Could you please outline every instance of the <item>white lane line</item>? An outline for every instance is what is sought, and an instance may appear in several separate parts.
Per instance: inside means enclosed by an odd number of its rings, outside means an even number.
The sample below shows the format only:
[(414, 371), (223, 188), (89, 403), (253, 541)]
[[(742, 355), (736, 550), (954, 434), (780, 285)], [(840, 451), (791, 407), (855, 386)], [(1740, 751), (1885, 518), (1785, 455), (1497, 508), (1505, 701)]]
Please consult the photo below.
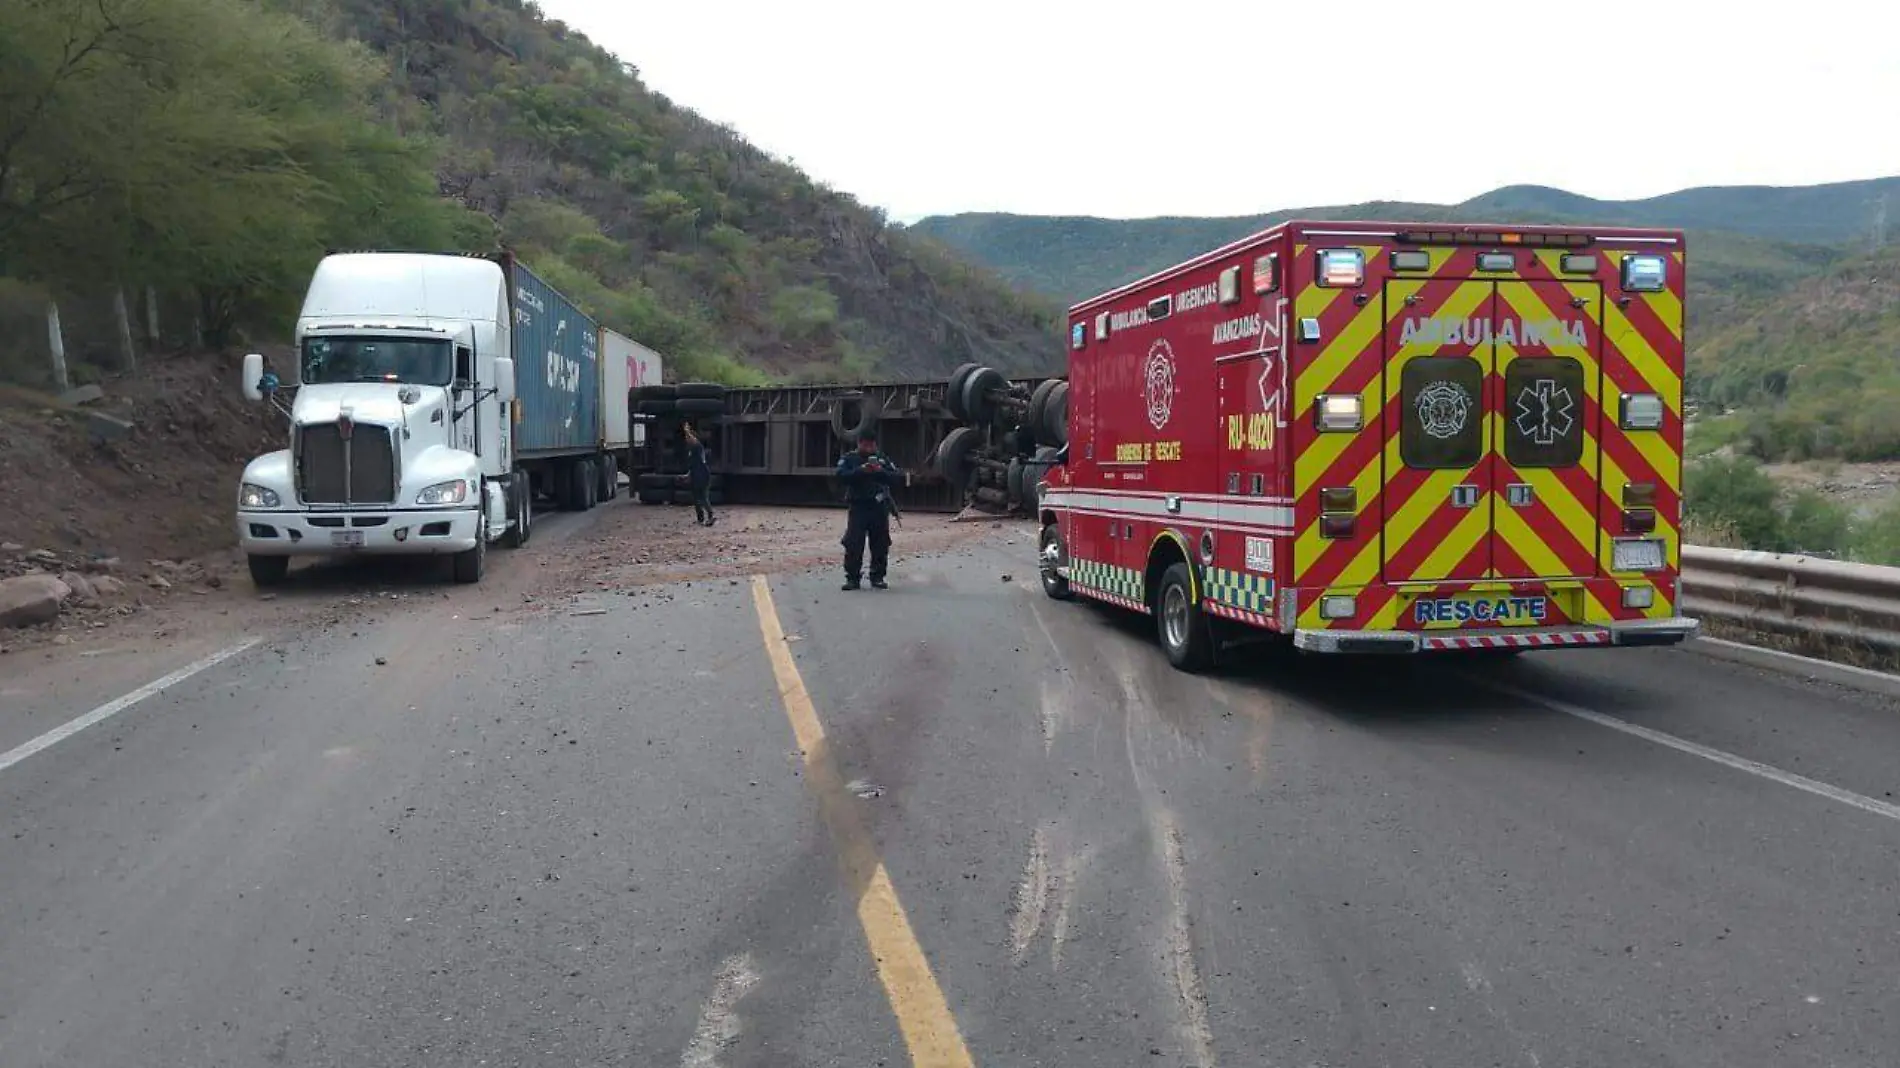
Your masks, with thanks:
[(1491, 689), (1605, 727), (1741, 771), (1869, 813), (1900, 821), (1900, 805), (1878, 800), (1766, 764), (1696, 743), (1599, 712), (1500, 683), (1486, 682)]
[(716, 973), (714, 989), (702, 1008), (692, 1041), (682, 1056), (682, 1068), (719, 1068), (721, 1053), (736, 1042), (742, 1030), (741, 1022), (736, 1012), (736, 1006), (760, 979), (749, 955), (742, 953), (724, 960)]
[(233, 657), (257, 645), (262, 639), (252, 638), (214, 653), (136, 689), (0, 755), (0, 773), (5, 771), (39, 752), (59, 743), (190, 677)]

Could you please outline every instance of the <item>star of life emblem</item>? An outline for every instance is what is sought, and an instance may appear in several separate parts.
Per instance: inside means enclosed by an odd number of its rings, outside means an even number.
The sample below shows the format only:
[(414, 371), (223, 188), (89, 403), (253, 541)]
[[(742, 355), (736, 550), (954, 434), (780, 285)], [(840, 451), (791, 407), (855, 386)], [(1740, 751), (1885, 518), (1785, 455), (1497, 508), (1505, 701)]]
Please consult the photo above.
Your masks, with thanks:
[(1574, 424), (1574, 398), (1569, 390), (1551, 379), (1539, 379), (1521, 390), (1516, 400), (1517, 414), (1514, 422), (1519, 432), (1538, 446), (1549, 446), (1568, 436)]

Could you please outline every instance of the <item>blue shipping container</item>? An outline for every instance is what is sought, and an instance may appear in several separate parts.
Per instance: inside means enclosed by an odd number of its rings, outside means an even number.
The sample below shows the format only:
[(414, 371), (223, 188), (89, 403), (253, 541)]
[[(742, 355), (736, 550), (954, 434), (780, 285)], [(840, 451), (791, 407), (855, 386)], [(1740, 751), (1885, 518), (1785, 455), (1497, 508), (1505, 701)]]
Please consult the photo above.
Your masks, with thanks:
[(512, 347), (522, 417), (516, 427), (515, 452), (524, 458), (593, 451), (600, 441), (598, 325), (569, 300), (512, 257), (503, 257), (513, 318)]

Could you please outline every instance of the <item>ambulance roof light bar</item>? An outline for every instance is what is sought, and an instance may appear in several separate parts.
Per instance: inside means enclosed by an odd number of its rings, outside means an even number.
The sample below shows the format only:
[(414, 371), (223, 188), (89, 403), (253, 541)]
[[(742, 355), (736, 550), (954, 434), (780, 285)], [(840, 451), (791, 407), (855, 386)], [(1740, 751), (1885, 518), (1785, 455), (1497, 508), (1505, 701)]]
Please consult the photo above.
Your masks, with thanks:
[(1427, 245), (1480, 245), (1485, 246), (1518, 245), (1532, 247), (1580, 248), (1592, 245), (1595, 240), (1594, 235), (1579, 233), (1546, 233), (1488, 230), (1411, 230), (1398, 232), (1395, 239), (1403, 243)]

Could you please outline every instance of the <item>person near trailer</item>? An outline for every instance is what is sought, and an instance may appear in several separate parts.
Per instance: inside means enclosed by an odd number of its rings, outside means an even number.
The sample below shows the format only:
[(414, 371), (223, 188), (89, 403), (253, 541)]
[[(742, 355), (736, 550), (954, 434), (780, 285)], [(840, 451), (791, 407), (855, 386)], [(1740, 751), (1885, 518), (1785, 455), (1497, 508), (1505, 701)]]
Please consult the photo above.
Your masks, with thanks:
[(876, 434), (867, 430), (858, 435), (857, 450), (842, 455), (835, 472), (845, 489), (848, 511), (847, 526), (841, 542), (844, 548), (845, 591), (860, 590), (866, 544), (870, 550), (869, 580), (873, 588), (886, 589), (891, 517), (896, 510), (890, 489), (908, 483), (908, 476), (878, 450)]
[(696, 522), (703, 526), (712, 526), (716, 520), (710, 498), (710, 485), (711, 475), (707, 448), (690, 423), (683, 426), (682, 430), (687, 471), (682, 478), (690, 488), (696, 513)]

